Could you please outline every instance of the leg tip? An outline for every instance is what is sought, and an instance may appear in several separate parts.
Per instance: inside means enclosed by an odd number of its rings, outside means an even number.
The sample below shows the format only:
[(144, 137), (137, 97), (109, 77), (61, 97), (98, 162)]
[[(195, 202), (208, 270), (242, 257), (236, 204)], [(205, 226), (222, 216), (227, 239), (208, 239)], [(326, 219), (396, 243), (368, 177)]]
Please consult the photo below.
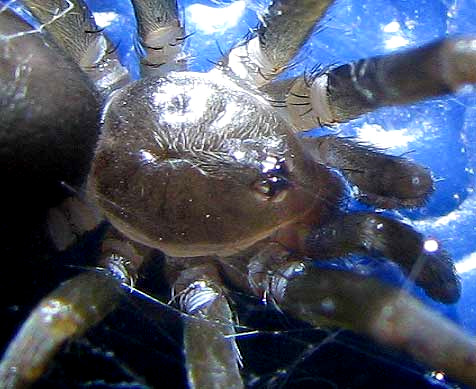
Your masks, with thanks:
[(443, 250), (439, 250), (433, 253), (424, 253), (421, 258), (423, 262), (423, 267), (421, 271), (417, 276), (416, 282), (419, 286), (423, 287), (428, 296), (437, 301), (447, 304), (452, 304), (457, 302), (461, 295), (461, 284), (454, 265), (448, 254)]

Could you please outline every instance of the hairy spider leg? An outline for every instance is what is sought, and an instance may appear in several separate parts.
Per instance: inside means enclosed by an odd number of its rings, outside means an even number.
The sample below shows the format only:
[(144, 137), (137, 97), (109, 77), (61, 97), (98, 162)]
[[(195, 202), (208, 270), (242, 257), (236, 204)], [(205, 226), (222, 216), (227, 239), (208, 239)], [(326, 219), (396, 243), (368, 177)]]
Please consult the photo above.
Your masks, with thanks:
[(317, 162), (340, 171), (353, 187), (356, 196), (361, 201), (374, 206), (387, 209), (404, 207), (409, 208), (422, 206), (433, 191), (433, 180), (429, 170), (403, 157), (387, 155), (372, 147), (360, 144), (348, 138), (329, 135), (318, 137), (302, 137), (301, 140)]
[(72, 58), (91, 79), (102, 94), (106, 95), (131, 81), (128, 72), (120, 63), (117, 54), (116, 49), (97, 26), (90, 11), (83, 0), (70, 0), (66, 1), (60, 0), (21, 0), (20, 2), (28, 9), (41, 25), (41, 31), (47, 31), (52, 37), (56, 44), (69, 54)]
[(225, 62), (232, 72), (241, 78), (249, 81), (259, 87), (265, 85), (289, 67), (292, 66), (291, 61), (309, 36), (317, 23), (323, 16), (333, 2), (332, 0), (275, 0), (262, 17), (262, 21), (256, 33), (245, 43), (231, 50)]
[(413, 103), (425, 99), (455, 92), (464, 85), (476, 82), (476, 40), (474, 36), (441, 39), (421, 47), (394, 54), (373, 57), (318, 71), (267, 87), (274, 99), (284, 101), (283, 106), (297, 128), (304, 130), (318, 125), (345, 122), (381, 107)]
[(431, 298), (448, 304), (456, 302), (460, 298), (461, 286), (453, 263), (447, 252), (435, 241), (437, 247), (425, 247), (425, 237), (410, 226), (400, 222), (375, 213), (363, 212), (341, 215), (328, 223), (315, 228), (307, 235), (303, 244), (303, 251), (310, 257), (318, 259), (328, 259), (340, 257), (353, 253), (361, 253), (375, 257), (384, 257), (396, 262), (407, 276), (413, 276), (416, 284), (422, 287)]
[(141, 72), (143, 76), (156, 75), (164, 75), (170, 71), (177, 71), (186, 70), (186, 57), (183, 56), (181, 51), (183, 42), (186, 38), (184, 26), (181, 25), (179, 18), (176, 0), (132, 0), (136, 17), (138, 22), (138, 32), (142, 47), (145, 51), (144, 56), (141, 60)]

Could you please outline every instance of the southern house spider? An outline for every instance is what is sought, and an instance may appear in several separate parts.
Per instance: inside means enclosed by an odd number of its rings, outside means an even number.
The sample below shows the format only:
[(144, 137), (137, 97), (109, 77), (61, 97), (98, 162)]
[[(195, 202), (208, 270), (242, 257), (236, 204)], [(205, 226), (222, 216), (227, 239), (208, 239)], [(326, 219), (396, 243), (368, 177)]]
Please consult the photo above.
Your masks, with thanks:
[[(280, 76), (332, 1), (281, 0), (273, 3), (253, 36), (226, 54), (209, 73), (173, 72), (186, 66), (179, 56), (180, 42), (185, 35), (179, 27), (173, 2), (162, 2), (162, 11), (149, 20), (151, 1), (134, 1), (146, 54), (142, 67), (151, 77), (126, 85), (127, 75), (115, 57), (115, 52), (88, 15), (81, 1), (23, 1), (39, 20), (45, 35), (28, 33), (33, 30), (5, 9), (0, 13), (3, 57), (2, 80), (10, 88), (2, 89), (2, 112), (8, 125), (18, 125), (18, 115), (28, 113), (24, 127), (33, 131), (52, 127), (34, 116), (30, 104), (58, 115), (72, 99), (79, 101), (58, 126), (67, 136), (78, 136), (76, 129), (85, 127), (84, 138), (66, 142), (65, 158), (82, 141), (76, 162), (68, 160), (66, 166), (56, 165), (52, 180), (65, 179), (74, 183), (88, 164), (88, 152), (94, 142), (101, 98), (114, 92), (104, 105), (101, 133), (84, 190), (113, 227), (106, 233), (97, 270), (86, 271), (60, 286), (37, 305), (6, 351), (0, 365), (0, 383), (5, 387), (26, 387), (38, 379), (62, 343), (85, 332), (115, 308), (125, 285), (135, 284), (141, 266), (158, 250), (166, 254), (164, 273), (173, 291), (173, 300), (189, 317), (184, 324), (184, 345), (188, 380), (191, 387), (242, 388), (239, 349), (235, 339), (235, 319), (227, 295), (231, 284), (315, 326), (345, 327), (401, 350), (463, 382), (476, 385), (476, 351), (473, 338), (405, 292), (359, 274), (315, 266), (311, 259), (325, 260), (358, 252), (395, 261), (432, 299), (449, 304), (459, 299), (460, 287), (451, 259), (435, 239), (426, 239), (409, 226), (376, 212), (341, 212), (345, 177), (356, 189), (356, 196), (367, 205), (389, 209), (421, 206), (434, 189), (430, 171), (404, 158), (388, 156), (374, 149), (337, 136), (301, 137), (296, 133), (318, 126), (347, 121), (381, 106), (403, 104), (454, 91), (464, 84), (476, 82), (474, 38), (447, 39), (404, 53), (336, 66), (281, 81)], [(50, 214), (49, 226), (58, 247), (67, 247), (78, 233), (90, 230), (99, 216), (89, 210), (90, 217), (77, 218), (77, 209), (89, 213), (78, 201), (69, 200)], [(28, 46), (31, 56), (16, 54)], [(79, 67), (96, 83), (94, 89)]]

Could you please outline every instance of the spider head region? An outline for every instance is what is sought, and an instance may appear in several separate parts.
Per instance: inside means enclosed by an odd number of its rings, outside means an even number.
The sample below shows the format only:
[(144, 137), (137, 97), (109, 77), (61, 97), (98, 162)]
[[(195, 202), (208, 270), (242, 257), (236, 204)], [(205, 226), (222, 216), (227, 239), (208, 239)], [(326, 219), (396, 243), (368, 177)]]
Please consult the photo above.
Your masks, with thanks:
[(90, 191), (112, 224), (128, 237), (173, 256), (232, 255), (270, 236), (280, 229), (305, 219), (316, 222), (335, 200), (335, 193), (341, 191), (330, 171), (310, 158), (290, 126), (276, 114), (263, 97), (237, 84), (224, 75), (181, 72), (171, 74), (165, 78), (140, 80), (117, 93), (107, 105), (104, 116), (105, 120), (89, 180)]

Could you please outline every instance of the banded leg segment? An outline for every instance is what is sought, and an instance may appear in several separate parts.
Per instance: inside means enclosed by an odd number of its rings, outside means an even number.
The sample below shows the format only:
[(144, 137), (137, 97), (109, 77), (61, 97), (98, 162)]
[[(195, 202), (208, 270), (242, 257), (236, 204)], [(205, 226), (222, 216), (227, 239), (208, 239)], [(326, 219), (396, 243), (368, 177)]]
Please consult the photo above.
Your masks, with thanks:
[(383, 106), (406, 104), (429, 98), (454, 92), (463, 85), (476, 82), (476, 40), (473, 36), (465, 38), (445, 39), (426, 46), (401, 53), (367, 59), (334, 68), (317, 77), (313, 84), (313, 107), (318, 106), (314, 101), (322, 101), (322, 106), (328, 106), (328, 113), (323, 110), (318, 114), (322, 122), (327, 123), (348, 121), (365, 113)]
[(41, 29), (48, 31), (56, 42), (88, 75), (96, 85), (97, 89), (107, 95), (111, 90), (119, 88), (129, 81), (128, 71), (121, 64), (111, 43), (96, 25), (92, 14), (83, 0), (20, 0), (26, 6), (42, 25)]
[(92, 55), (92, 48), (100, 44), (97, 39), (103, 39), (95, 22), (92, 14), (85, 4), (82, 0), (70, 0), (66, 1), (60, 0), (21, 0), (24, 6), (30, 10), (33, 16), (37, 18), (43, 29), (49, 32), (54, 38), (57, 44), (65, 50), (74, 60), (78, 64), (82, 67), (91, 66), (95, 56), (89, 57), (88, 54)]
[(357, 195), (361, 201), (383, 208), (415, 207), (423, 205), (427, 197), (433, 192), (433, 181), (430, 173), (427, 169), (404, 158), (384, 154), (373, 148), (359, 144), (348, 139), (334, 136), (324, 136), (312, 138), (302, 138), (302, 142), (312, 154), (316, 161), (339, 170), (351, 184), (357, 187), (358, 191)]
[(316, 268), (310, 264), (292, 263), (277, 271), (270, 287), (270, 292), (281, 308), (298, 318), (316, 326), (325, 326), (345, 328), (368, 336), (381, 344), (394, 347), (405, 352), (434, 369), (440, 369), (452, 377), (473, 387), (476, 385), (476, 339), (463, 332), (457, 325), (427, 307), (403, 291), (392, 288), (374, 279), (342, 271)]
[(164, 74), (168, 71), (174, 71), (185, 70), (185, 64), (184, 60), (180, 55), (183, 41), (185, 38), (185, 32), (181, 25), (179, 20), (176, 0), (132, 0), (135, 12), (138, 22), (139, 35), (143, 46), (146, 52), (145, 57), (141, 61), (143, 75), (158, 74)]
[(362, 253), (376, 257), (382, 256), (391, 260), (400, 265), (405, 274), (414, 277), (416, 284), (422, 287), (431, 298), (446, 303), (454, 303), (459, 299), (461, 286), (453, 263), (448, 254), (438, 246), (438, 242), (432, 239), (425, 247), (425, 238), (411, 227), (395, 220), (373, 213), (362, 212), (344, 215), (325, 225), (315, 228), (305, 239), (303, 250), (309, 257), (323, 259), (341, 257), (353, 253)]
[(384, 106), (401, 105), (415, 102), (425, 99), (454, 92), (465, 84), (476, 83), (476, 37), (464, 37), (443, 39), (422, 47), (395, 54), (374, 57), (353, 62), (330, 69), (307, 79), (301, 77), (287, 83), (287, 90), (276, 93), (276, 89), (280, 89), (279, 85), (272, 89), (276, 99), (285, 100), (288, 114), (299, 129), (305, 129), (316, 125), (346, 122), (368, 112)]
[(184, 323), (184, 346), (188, 381), (191, 388), (204, 388), (217, 389), (226, 388), (235, 389), (244, 388), (240, 372), (241, 359), (238, 347), (235, 340), (234, 319), (229, 303), (221, 286), (220, 278), (214, 266), (209, 264), (191, 268), (183, 271), (174, 285), (176, 295), (181, 310), (189, 314)]
[(245, 45), (239, 46), (230, 52), (227, 62), (232, 71), (240, 77), (248, 80), (259, 86), (266, 84), (283, 71), (299, 50), (312, 31), (315, 25), (333, 2), (332, 0), (279, 0), (274, 1), (263, 17), (263, 21), (257, 32), (257, 36), (248, 41)]

